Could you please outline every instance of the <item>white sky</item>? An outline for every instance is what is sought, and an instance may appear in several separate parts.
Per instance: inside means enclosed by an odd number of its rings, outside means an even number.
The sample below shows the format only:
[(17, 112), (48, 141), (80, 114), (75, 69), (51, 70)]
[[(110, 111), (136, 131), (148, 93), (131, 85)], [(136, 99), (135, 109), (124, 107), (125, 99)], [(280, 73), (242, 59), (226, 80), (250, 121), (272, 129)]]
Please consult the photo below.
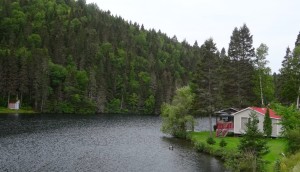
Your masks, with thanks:
[(129, 21), (136, 22), (141, 25), (143, 24), (146, 30), (153, 28), (157, 31), (160, 30), (165, 33), (170, 37), (176, 36), (180, 42), (186, 39), (192, 46), (197, 39), (199, 47), (207, 39), (212, 37), (220, 51), (223, 46), (227, 50), (234, 27), (239, 27), (246, 23), (253, 37), (253, 45), (256, 49), (261, 43), (265, 43), (269, 48), (269, 54), (267, 58), (270, 62), (268, 65), (274, 72), (278, 72), (286, 50), (288, 45), (292, 50), (298, 34), (300, 30), (300, 0), (209, 0), (87, 0), (87, 3), (96, 3), (99, 8), (105, 11), (109, 10), (113, 15), (117, 15)]

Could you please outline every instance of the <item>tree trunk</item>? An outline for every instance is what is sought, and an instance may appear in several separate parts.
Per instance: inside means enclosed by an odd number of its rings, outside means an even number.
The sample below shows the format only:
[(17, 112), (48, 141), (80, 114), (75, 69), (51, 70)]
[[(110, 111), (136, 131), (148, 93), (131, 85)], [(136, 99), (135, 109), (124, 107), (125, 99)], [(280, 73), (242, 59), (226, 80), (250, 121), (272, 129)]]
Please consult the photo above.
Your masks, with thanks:
[(43, 108), (44, 100), (42, 97), (41, 104), (40, 111), (43, 112)]
[(299, 102), (300, 90), (300, 85), (299, 87), (297, 101), (297, 108), (300, 109)]
[(124, 99), (123, 92), (123, 88), (122, 90), (122, 94), (121, 98), (120, 109), (123, 110), (123, 103)]
[(21, 95), (20, 102), (20, 107), (18, 108), (21, 108), (23, 99), (23, 93), (21, 93), (20, 97)]
[(10, 97), (10, 93), (8, 93), (8, 96), (7, 107), (9, 107)]
[(211, 115), (212, 111), (209, 115), (209, 121), (210, 135), (211, 139), (213, 135), (212, 130), (212, 116)]
[(262, 108), (264, 105), (263, 96), (262, 83), (261, 79), (261, 75), (259, 75), (260, 82), (260, 86), (261, 98)]

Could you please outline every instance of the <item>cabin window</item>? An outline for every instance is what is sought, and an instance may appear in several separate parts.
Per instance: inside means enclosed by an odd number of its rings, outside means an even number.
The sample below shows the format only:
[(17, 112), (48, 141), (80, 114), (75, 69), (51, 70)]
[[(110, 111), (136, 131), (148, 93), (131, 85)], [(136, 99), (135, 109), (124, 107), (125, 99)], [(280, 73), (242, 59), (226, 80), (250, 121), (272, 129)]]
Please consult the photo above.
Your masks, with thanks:
[(247, 128), (246, 124), (248, 123), (249, 118), (247, 117), (241, 117), (241, 129), (245, 131)]

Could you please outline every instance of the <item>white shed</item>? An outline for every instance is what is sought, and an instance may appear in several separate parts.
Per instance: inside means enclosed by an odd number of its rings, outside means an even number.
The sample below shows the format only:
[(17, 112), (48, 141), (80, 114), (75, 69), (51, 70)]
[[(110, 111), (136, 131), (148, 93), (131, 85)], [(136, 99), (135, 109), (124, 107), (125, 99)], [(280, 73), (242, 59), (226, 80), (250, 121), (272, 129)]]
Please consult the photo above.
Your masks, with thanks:
[(20, 101), (18, 100), (15, 102), (11, 102), (8, 104), (8, 108), (11, 109), (13, 109), (18, 110), (20, 106)]
[[(234, 117), (234, 134), (241, 134), (245, 133), (246, 125), (245, 125), (250, 117), (251, 112), (255, 112), (259, 120), (258, 127), (261, 132), (263, 132), (263, 123), (265, 114), (267, 110), (267, 108), (252, 107), (248, 107), (248, 108), (241, 110), (231, 115), (235, 116)], [(279, 123), (281, 121), (281, 117), (277, 115), (276, 114), (272, 109), (269, 109), (270, 119), (271, 117), (272, 123), (272, 132), (271, 136), (274, 137), (278, 137), (281, 135), (282, 127)]]

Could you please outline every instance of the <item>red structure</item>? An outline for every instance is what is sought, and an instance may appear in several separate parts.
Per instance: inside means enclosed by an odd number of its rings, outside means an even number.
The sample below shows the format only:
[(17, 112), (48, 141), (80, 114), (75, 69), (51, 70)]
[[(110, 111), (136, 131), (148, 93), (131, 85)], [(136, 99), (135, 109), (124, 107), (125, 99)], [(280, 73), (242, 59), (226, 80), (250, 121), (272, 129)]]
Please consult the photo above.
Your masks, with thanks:
[(227, 122), (222, 121), (218, 121), (216, 125), (216, 137), (223, 136), (221, 137), (225, 137), (228, 133), (229, 131), (234, 129), (234, 126), (233, 121)]
[(218, 136), (225, 137), (228, 133), (229, 131), (233, 131), (234, 127), (234, 117), (230, 114), (232, 114), (238, 111), (238, 109), (234, 108), (227, 108), (229, 109), (220, 110), (222, 111), (215, 112), (216, 116), (216, 127), (215, 125), (216, 133), (216, 137), (220, 137)]

